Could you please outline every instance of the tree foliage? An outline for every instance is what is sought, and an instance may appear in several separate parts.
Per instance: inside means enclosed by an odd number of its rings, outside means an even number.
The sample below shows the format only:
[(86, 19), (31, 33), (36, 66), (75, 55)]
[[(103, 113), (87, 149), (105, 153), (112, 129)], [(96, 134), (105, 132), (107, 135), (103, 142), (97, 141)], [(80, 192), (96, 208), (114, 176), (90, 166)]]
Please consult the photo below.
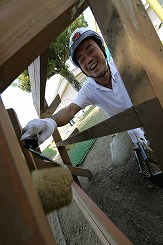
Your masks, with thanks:
[[(48, 79), (54, 75), (59, 74), (71, 83), (71, 84), (78, 92), (81, 87), (80, 83), (77, 80), (74, 76), (68, 69), (69, 68), (66, 64), (66, 62), (69, 58), (69, 39), (71, 34), (76, 28), (81, 27), (85, 27), (88, 25), (84, 18), (84, 14), (81, 14), (77, 19), (56, 38), (56, 40), (50, 44), (49, 49), (49, 56), (48, 60), (47, 77)], [(18, 77), (18, 81), (13, 85), (17, 86), (23, 90), (30, 92), (31, 90), (30, 86), (30, 82), (28, 72), (28, 70), (26, 70)]]

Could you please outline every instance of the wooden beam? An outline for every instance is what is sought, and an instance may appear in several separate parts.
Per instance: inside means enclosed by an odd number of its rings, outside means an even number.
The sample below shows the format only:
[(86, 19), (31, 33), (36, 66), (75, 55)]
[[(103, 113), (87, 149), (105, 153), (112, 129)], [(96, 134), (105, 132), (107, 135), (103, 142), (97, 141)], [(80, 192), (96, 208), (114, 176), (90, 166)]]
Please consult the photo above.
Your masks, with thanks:
[(98, 138), (104, 136), (109, 135), (120, 132), (126, 131), (130, 129), (136, 128), (141, 126), (140, 122), (137, 116), (133, 107), (132, 107), (112, 117), (101, 122), (94, 126), (90, 127), (90, 128), (75, 135), (67, 139), (57, 143), (57, 147), (65, 145), (79, 142), (84, 141), (91, 139)]
[(116, 64), (126, 86), (134, 105), (136, 105), (153, 98), (157, 96), (162, 106), (163, 104), (163, 68), (162, 70), (163, 59), (162, 44), (142, 3), (141, 0), (128, 1), (126, 0), (119, 1), (113, 0), (104, 0), (102, 5), (100, 0), (88, 0), (97, 22), (108, 46), (112, 56)]
[[(68, 166), (72, 166), (72, 163), (70, 158), (68, 154), (65, 146), (57, 146), (57, 148), (60, 154), (62, 160), (64, 164), (66, 164)], [(53, 134), (53, 137), (56, 144), (60, 141), (62, 141), (61, 135), (60, 134), (58, 130), (59, 129), (56, 129)], [(73, 179), (80, 187), (81, 185), (79, 181), (77, 176), (73, 175)]]
[(59, 129), (56, 129), (53, 134), (53, 137), (55, 142), (57, 146), (57, 148), (64, 164), (68, 165), (72, 165), (70, 158), (65, 147), (66, 146), (58, 146), (58, 142), (62, 141), (61, 135), (60, 134), (58, 130)]
[(38, 57), (28, 68), (29, 75), (30, 79), (31, 89), (33, 101), (34, 106), (39, 117), (40, 118), (41, 118), (45, 109), (43, 109), (48, 107), (47, 103), (45, 99), (45, 91), (47, 76), (48, 55), (48, 50), (45, 50), (43, 54)]
[[(161, 165), (160, 167), (163, 169), (163, 155), (161, 150), (163, 133), (162, 132), (162, 127), (157, 127), (157, 136), (156, 133), (156, 125), (154, 128), (154, 120), (157, 126), (158, 121), (163, 124), (162, 114), (163, 116), (163, 71), (162, 67), (163, 61), (163, 51), (162, 44), (142, 3), (140, 0), (129, 1), (125, 0), (120, 1), (112, 0), (104, 0), (102, 5), (100, 0), (88, 0), (88, 1), (107, 44), (114, 59), (135, 107), (139, 106), (139, 111), (143, 111), (143, 116), (137, 115), (155, 153), (158, 160)], [(149, 127), (151, 119), (153, 122), (151, 127)], [(154, 102), (153, 106), (150, 102)], [(155, 120), (157, 117), (157, 123)]]
[(11, 1), (0, 1), (0, 48), (1, 52), (0, 59), (0, 92), (3, 92), (11, 83), (15, 79), (37, 58), (62, 31), (70, 25), (72, 21), (82, 13), (87, 6), (84, 1), (70, 0), (57, 0), (53, 1), (49, 0), (46, 1), (42, 0), (39, 1), (39, 5), (37, 0), (15, 0)]
[(75, 167), (68, 165), (68, 167), (70, 171), (73, 176), (77, 176), (88, 177), (88, 178), (92, 177), (92, 174), (90, 170), (78, 167)]
[(163, 171), (163, 152), (162, 154), (163, 146), (163, 110), (159, 110), (160, 106), (161, 107), (159, 102), (157, 98), (154, 98), (135, 107), (136, 112), (139, 119), (143, 126), (144, 126), (146, 134), (150, 142), (150, 145), (156, 156), (158, 162), (162, 171)]
[(32, 171), (36, 169), (36, 166), (35, 161), (31, 153), (24, 148), (24, 143), (21, 141), (20, 140), (22, 131), (21, 133), (21, 126), (19, 122), (18, 118), (14, 110), (12, 109), (8, 109), (7, 111), (9, 115), (10, 119), (12, 123), (13, 128), (17, 137), (17, 139), (19, 143), (26, 160), (29, 170)]
[[(92, 178), (92, 174), (90, 170), (84, 169), (79, 167), (75, 167), (70, 165), (67, 165), (67, 166), (69, 169), (72, 175), (86, 177), (90, 178), (91, 176)], [(34, 160), (36, 161), (36, 164), (38, 169), (45, 168), (53, 167), (54, 169), (54, 165), (51, 163), (50, 162), (39, 159)]]
[(106, 217), (106, 216), (86, 194), (74, 181), (72, 184), (73, 196), (75, 201), (81, 210), (87, 220), (91, 226), (94, 230), (101, 242), (105, 245), (115, 245), (119, 244), (124, 245), (132, 245), (131, 241), (113, 224), (111, 220)]
[(1, 226), (0, 244), (29, 244), (34, 245), (38, 244), (47, 245), (56, 244), (52, 233), (46, 217), (43, 211), (39, 198), (32, 181), (32, 178), (22, 153), (7, 112), (4, 107), (2, 102), (0, 99), (0, 110), (1, 114), (0, 121), (0, 147), (1, 151), (0, 158), (1, 169), (0, 176), (0, 198), (1, 202), (0, 209), (0, 228)]
[(43, 116), (44, 118), (49, 117), (51, 117), (61, 102), (61, 99), (58, 93), (57, 95), (54, 99), (50, 105), (43, 114)]

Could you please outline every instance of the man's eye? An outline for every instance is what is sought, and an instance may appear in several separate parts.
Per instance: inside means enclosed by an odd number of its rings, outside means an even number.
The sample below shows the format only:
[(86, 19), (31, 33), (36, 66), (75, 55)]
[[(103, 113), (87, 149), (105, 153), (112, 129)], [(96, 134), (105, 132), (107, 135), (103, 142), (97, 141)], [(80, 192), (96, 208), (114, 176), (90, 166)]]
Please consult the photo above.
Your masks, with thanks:
[(90, 49), (88, 53), (90, 54), (93, 53), (94, 49), (93, 47), (92, 49)]
[(84, 62), (84, 58), (83, 58), (78, 61), (80, 65), (81, 64)]

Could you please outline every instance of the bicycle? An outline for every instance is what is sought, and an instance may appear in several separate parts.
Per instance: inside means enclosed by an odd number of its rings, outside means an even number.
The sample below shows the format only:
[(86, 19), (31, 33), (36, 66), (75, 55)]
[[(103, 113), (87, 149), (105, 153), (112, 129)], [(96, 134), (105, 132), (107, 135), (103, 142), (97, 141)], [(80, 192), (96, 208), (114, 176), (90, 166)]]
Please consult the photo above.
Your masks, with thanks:
[(163, 188), (163, 174), (160, 168), (156, 158), (152, 150), (148, 145), (144, 144), (142, 140), (139, 137), (136, 146), (135, 144), (134, 151), (136, 161), (139, 167), (139, 173), (141, 174), (149, 180), (159, 187)]

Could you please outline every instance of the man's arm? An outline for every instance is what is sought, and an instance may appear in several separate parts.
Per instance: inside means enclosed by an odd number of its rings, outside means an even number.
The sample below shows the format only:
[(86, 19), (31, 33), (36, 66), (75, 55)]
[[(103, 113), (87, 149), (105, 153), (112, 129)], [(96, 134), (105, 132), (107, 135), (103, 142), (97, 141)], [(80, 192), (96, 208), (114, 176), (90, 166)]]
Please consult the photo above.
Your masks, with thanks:
[(77, 105), (73, 103), (72, 103), (66, 107), (62, 109), (51, 117), (57, 124), (58, 127), (63, 126), (70, 122), (71, 120), (72, 118), (73, 120), (74, 115), (82, 109)]
[(70, 105), (65, 108), (61, 110), (50, 118), (38, 119), (34, 119), (29, 122), (23, 129), (22, 131), (22, 135), (21, 139), (22, 141), (26, 141), (30, 139), (35, 139), (37, 136), (38, 141), (38, 145), (39, 145), (52, 135), (57, 126), (63, 126), (67, 124), (73, 118), (75, 114), (81, 110), (81, 108), (75, 104), (73, 103), (70, 104)]

